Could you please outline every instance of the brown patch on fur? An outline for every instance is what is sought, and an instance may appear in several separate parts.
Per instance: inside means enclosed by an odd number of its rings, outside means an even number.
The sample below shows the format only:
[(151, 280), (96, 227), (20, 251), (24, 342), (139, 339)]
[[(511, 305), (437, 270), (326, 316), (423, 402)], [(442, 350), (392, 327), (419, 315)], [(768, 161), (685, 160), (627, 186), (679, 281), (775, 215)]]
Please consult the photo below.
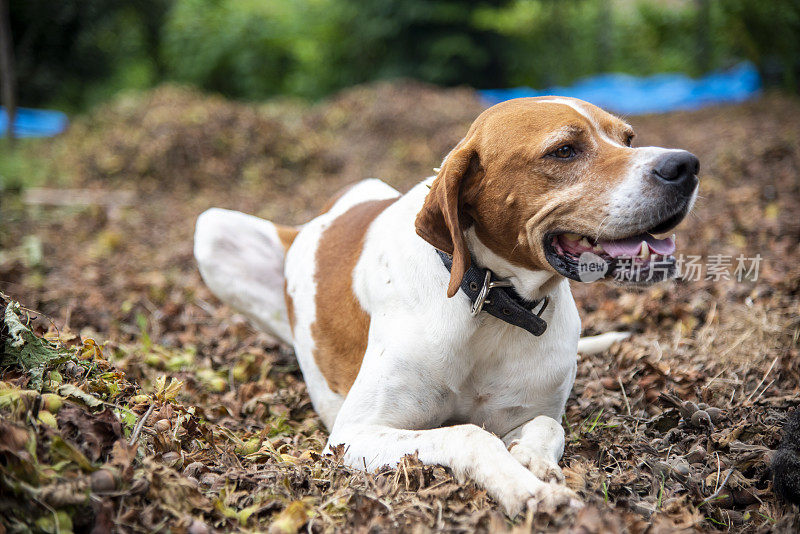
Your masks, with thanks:
[(279, 238), (284, 248), (285, 253), (289, 249), (297, 235), (299, 231), (297, 228), (286, 226), (281, 225), (273, 223), (276, 229)]
[(287, 315), (292, 333), (294, 335), (295, 319), (294, 306), (292, 297), (288, 294), (287, 283), (284, 279), (284, 295), (285, 303), (287, 311)]
[[(284, 248), (284, 252), (288, 252), (288, 251), (299, 232), (297, 228), (277, 224), (273, 223), (276, 229), (279, 238)], [(287, 311), (287, 315), (292, 333), (294, 333), (295, 319), (293, 300), (289, 294), (288, 294), (286, 281), (284, 281), (284, 298)]]
[[(607, 213), (607, 200), (610, 191), (625, 178), (634, 150), (623, 145), (632, 128), (621, 120), (594, 106), (573, 99), (592, 120), (567, 105), (547, 102), (545, 97), (510, 100), (488, 109), (475, 120), (464, 138), (446, 158), (416, 219), (417, 234), (437, 248), (453, 255), (453, 267), (447, 295), (455, 295), (470, 260), (463, 232), (473, 225), (479, 239), (496, 254), (514, 264), (529, 269), (555, 271), (544, 256), (543, 239), (548, 232), (558, 230), (590, 235), (600, 227)], [(580, 147), (581, 155), (570, 162), (546, 156), (564, 144)], [(620, 145), (608, 143), (603, 136), (616, 140)]]
[(458, 290), (466, 270), (470, 267), (471, 259), (464, 236), (464, 231), (471, 223), (462, 209), (471, 188), (467, 182), (474, 184), (478, 182), (477, 175), (483, 176), (482, 170), (477, 167), (477, 156), (466, 137), (448, 156), (432, 185), (421, 210), (416, 216), (415, 227), (417, 234), (438, 249), (452, 255), (453, 259), (447, 296), (452, 297)]
[(333, 221), (320, 237), (319, 245), (316, 255), (316, 319), (310, 330), (315, 343), (314, 358), (330, 389), (345, 396), (358, 374), (367, 346), (370, 317), (362, 308), (352, 290), (353, 271), (361, 254), (367, 230), (374, 219), (397, 199), (365, 201), (354, 206)]

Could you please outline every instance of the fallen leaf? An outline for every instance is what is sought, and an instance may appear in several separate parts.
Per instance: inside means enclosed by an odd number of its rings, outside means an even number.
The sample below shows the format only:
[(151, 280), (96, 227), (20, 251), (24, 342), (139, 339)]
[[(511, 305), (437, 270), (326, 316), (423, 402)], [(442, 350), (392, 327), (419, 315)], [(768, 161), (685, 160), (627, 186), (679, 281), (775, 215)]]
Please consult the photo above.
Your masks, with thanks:
[(104, 458), (110, 453), (113, 446), (122, 436), (121, 424), (110, 408), (97, 412), (88, 412), (75, 405), (66, 405), (59, 412), (57, 419), (64, 438), (78, 444), (80, 448), (92, 462), (96, 462)]
[(91, 408), (96, 408), (104, 405), (102, 400), (82, 390), (78, 387), (72, 384), (65, 384), (58, 388), (58, 392), (61, 396), (70, 398)]
[(309, 519), (308, 510), (308, 505), (302, 501), (298, 500), (292, 502), (281, 512), (278, 515), (269, 527), (269, 534), (296, 534), (299, 530)]

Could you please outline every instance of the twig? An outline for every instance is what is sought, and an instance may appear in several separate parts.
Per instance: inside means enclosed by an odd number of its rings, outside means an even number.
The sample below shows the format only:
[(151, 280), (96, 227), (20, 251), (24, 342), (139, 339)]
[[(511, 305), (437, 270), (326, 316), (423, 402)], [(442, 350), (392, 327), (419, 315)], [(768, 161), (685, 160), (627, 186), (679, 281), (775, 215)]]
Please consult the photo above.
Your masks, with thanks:
[(211, 304), (200, 298), (194, 298), (194, 304), (208, 315), (212, 317), (215, 315), (215, 309)]
[(719, 358), (725, 356), (747, 339), (756, 331), (752, 328), (748, 330), (719, 354)]
[(151, 403), (147, 411), (140, 419), (134, 429), (129, 442), (129, 446), (133, 446), (137, 441), (139, 436), (146, 421), (152, 413), (156, 405)]
[(619, 375), (617, 375), (617, 380), (621, 388), (621, 389), (624, 399), (628, 415), (631, 416), (631, 410), (628, 398), (626, 394), (624, 386)]
[(710, 496), (702, 501), (698, 507), (707, 504), (717, 498), (724, 488), (732, 474), (734, 470), (733, 468), (730, 468), (725, 478), (722, 483), (714, 493)]
[(756, 392), (764, 382), (771, 371), (777, 362), (780, 356), (776, 356), (772, 363), (764, 375), (761, 380), (753, 391), (748, 397), (745, 401), (745, 404), (749, 403), (751, 399)]
[(54, 521), (55, 530), (56, 534), (60, 534), (61, 530), (59, 525), (58, 516), (56, 510), (48, 504), (42, 500), (38, 498), (34, 497), (34, 500), (39, 504), (45, 508), (53, 515)]
[(725, 370), (726, 369), (722, 369), (706, 384), (701, 387), (701, 390), (704, 390), (708, 388), (713, 384), (715, 380), (720, 377)]
[(711, 325), (716, 317), (717, 306), (715, 301), (707, 315), (705, 322), (698, 332), (697, 339), (701, 339), (705, 341), (702, 346), (701, 352), (706, 352), (713, 342), (715, 338), (715, 336), (708, 335)]
[(753, 403), (756, 403), (771, 386), (775, 383), (776, 379), (772, 379), (767, 385), (762, 388), (761, 392), (753, 399)]

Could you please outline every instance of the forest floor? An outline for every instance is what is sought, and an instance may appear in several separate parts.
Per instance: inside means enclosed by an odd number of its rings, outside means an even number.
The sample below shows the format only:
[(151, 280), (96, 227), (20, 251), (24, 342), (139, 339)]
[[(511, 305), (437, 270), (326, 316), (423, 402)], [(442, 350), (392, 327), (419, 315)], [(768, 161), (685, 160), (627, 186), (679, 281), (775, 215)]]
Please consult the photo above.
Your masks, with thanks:
[[(701, 158), (701, 194), (693, 214), (677, 229), (678, 250), (701, 269), (685, 278), (636, 292), (607, 284), (572, 284), (586, 335), (617, 328), (635, 334), (600, 356), (578, 356), (578, 376), (563, 419), (568, 441), (562, 463), (568, 484), (588, 503), (579, 513), (526, 515), (511, 521), (482, 489), (408, 456), (398, 468), (367, 475), (341, 466), (336, 457), (320, 457), (327, 434), (313, 410), (291, 348), (253, 330), (244, 319), (215, 299), (203, 284), (191, 255), (195, 217), (211, 205), (235, 209), (285, 223), (300, 223), (313, 216), (331, 194), (347, 183), (374, 175), (403, 190), (430, 174), (483, 107), (473, 91), (399, 82), (357, 87), (313, 106), (291, 101), (247, 105), (168, 86), (143, 94), (125, 96), (77, 121), (66, 134), (54, 140), (21, 143), (17, 178), (6, 176), (0, 199), (0, 284), (5, 365), (0, 368), (0, 531), (187, 532), (236, 531), (480, 531), (673, 532), (677, 530), (798, 531), (797, 511), (774, 498), (768, 466), (788, 412), (800, 403), (800, 100), (774, 94), (740, 105), (661, 115), (626, 117), (638, 131), (634, 144), (687, 148)], [(25, 172), (36, 177), (38, 187), (27, 187)]]

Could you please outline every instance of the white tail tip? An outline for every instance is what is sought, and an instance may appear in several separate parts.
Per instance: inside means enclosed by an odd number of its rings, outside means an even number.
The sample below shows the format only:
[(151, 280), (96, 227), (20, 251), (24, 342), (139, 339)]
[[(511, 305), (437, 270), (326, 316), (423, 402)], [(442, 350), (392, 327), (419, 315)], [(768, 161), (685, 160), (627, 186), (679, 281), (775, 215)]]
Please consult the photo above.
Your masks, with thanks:
[(631, 337), (631, 333), (627, 332), (620, 332), (614, 331), (594, 336), (583, 337), (579, 339), (578, 348), (578, 352), (588, 355), (598, 354), (605, 351), (615, 343)]

